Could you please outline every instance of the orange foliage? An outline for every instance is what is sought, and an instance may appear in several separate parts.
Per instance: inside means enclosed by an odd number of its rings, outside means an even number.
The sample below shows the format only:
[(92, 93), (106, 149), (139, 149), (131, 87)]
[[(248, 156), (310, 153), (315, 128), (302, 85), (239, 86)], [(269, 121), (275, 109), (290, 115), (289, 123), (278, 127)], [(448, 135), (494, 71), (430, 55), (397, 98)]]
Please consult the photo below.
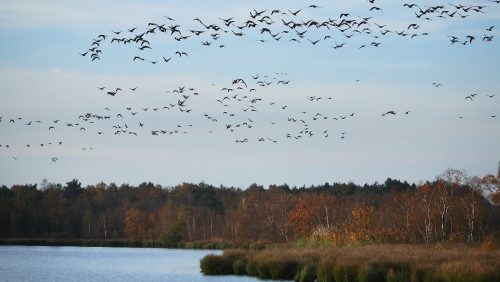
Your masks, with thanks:
[(144, 213), (134, 208), (132, 208), (127, 211), (125, 219), (125, 227), (124, 231), (127, 237), (127, 238), (137, 240), (146, 238), (145, 217)]
[(496, 205), (500, 205), (500, 191), (497, 192), (492, 194), (491, 197), (492, 202), (496, 204)]
[(335, 210), (337, 202), (336, 197), (330, 195), (317, 193), (300, 194), (294, 208), (289, 213), (289, 220), (296, 237), (302, 237), (311, 234), (316, 227), (327, 228), (331, 228), (335, 214)]

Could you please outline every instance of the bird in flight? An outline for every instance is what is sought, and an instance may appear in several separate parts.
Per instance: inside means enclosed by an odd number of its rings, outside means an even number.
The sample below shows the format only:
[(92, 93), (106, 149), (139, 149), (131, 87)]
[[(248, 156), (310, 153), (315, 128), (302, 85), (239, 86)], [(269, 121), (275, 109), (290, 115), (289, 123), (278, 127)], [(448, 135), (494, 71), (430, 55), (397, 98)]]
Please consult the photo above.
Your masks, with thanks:
[(308, 39), (312, 45), (315, 45), (321, 40), (319, 39), (315, 41), (312, 41), (309, 39)]
[(396, 112), (392, 110), (388, 111), (387, 112), (382, 114), (382, 117), (386, 117), (384, 116), (391, 114), (392, 115), (396, 115)]
[(187, 56), (189, 55), (185, 52), (176, 51), (175, 54), (178, 55), (180, 56), (178, 57), (182, 57), (183, 55)]
[(418, 7), (418, 5), (414, 4), (408, 4), (406, 3), (402, 6), (405, 6), (411, 9), (412, 8), (416, 6)]

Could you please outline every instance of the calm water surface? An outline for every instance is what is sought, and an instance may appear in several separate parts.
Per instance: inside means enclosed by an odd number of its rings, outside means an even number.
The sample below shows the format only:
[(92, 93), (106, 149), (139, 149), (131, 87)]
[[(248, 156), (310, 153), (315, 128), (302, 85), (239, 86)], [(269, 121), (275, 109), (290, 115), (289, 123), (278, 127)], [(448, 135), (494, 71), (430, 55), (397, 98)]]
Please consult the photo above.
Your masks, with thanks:
[(217, 251), (193, 250), (163, 249), (133, 248), (69, 247), (0, 246), (0, 281), (131, 281), (224, 281), (247, 282), (262, 281), (254, 278), (230, 276), (204, 276), (200, 273), (199, 262), (202, 257), (210, 253), (221, 253)]

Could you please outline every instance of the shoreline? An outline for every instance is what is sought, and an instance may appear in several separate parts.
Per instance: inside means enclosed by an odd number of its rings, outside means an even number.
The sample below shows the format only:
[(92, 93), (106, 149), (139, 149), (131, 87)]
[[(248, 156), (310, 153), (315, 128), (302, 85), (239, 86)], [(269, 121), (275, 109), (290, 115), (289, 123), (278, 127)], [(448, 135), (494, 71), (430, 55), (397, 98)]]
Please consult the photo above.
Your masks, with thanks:
[(41, 238), (22, 238), (8, 239), (2, 238), (0, 241), (0, 246), (16, 245), (19, 246), (72, 246), (89, 247), (119, 247), (142, 248), (164, 248), (173, 247), (161, 242), (153, 241), (130, 240), (122, 239), (109, 239), (105, 240), (99, 239), (63, 239)]
[(43, 238), (0, 238), (0, 246), (67, 246), (90, 247), (117, 247), (140, 248), (157, 248), (180, 249), (197, 249), (218, 250), (237, 249), (260, 250), (274, 244), (254, 243), (240, 243), (216, 241), (200, 241), (186, 242), (170, 243), (159, 241), (119, 239), (65, 239)]

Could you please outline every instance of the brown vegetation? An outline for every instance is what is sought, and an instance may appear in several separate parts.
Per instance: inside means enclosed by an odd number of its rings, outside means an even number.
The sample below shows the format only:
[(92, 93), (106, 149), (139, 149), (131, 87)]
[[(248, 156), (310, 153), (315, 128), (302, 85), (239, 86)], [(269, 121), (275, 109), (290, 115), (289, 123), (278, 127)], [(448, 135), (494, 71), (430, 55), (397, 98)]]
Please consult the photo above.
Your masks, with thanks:
[[(212, 256), (204, 258), (201, 262), (202, 271), (206, 274), (231, 274), (255, 276), (264, 279), (293, 279), (300, 281), (352, 281), (500, 281), (500, 249), (486, 250), (461, 244), (447, 245), (440, 244), (434, 245), (394, 245), (381, 244), (373, 245), (336, 248), (300, 248), (288, 249), (280, 248), (257, 251), (227, 250), (220, 256)], [(216, 260), (224, 261), (225, 273), (219, 273), (209, 266), (209, 262), (213, 263)], [(229, 265), (233, 265), (233, 271), (229, 271)]]

